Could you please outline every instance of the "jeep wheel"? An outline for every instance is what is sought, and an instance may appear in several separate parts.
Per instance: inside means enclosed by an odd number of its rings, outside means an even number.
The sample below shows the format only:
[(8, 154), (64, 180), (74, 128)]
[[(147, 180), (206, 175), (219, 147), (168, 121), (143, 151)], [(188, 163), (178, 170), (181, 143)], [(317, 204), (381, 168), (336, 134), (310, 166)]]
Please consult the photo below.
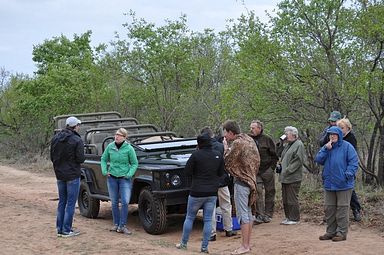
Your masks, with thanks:
[(149, 188), (145, 188), (140, 192), (138, 205), (139, 215), (140, 220), (145, 231), (150, 234), (161, 234), (165, 232), (167, 224), (166, 209), (165, 205), (163, 200), (155, 197)]
[(88, 185), (85, 181), (81, 181), (79, 194), (78, 201), (79, 208), (80, 212), (81, 215), (88, 218), (95, 218), (98, 216), (100, 205), (100, 201), (97, 199), (91, 197)]

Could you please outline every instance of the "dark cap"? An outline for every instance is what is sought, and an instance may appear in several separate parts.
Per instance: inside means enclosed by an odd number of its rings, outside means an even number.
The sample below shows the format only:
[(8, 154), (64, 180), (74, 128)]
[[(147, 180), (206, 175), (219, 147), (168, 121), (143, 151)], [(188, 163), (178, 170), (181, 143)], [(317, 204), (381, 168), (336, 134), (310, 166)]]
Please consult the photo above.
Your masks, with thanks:
[(330, 116), (328, 120), (329, 121), (335, 122), (336, 121), (340, 119), (341, 119), (341, 113), (338, 111), (332, 111), (330, 114)]

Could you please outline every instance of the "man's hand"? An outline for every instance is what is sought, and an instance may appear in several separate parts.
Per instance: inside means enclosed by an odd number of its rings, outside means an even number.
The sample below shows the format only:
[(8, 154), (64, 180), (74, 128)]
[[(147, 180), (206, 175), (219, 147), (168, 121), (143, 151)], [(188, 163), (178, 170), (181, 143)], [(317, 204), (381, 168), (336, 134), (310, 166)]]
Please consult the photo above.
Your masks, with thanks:
[(224, 151), (227, 151), (229, 147), (227, 141), (225, 137), (224, 136), (223, 143), (224, 147)]

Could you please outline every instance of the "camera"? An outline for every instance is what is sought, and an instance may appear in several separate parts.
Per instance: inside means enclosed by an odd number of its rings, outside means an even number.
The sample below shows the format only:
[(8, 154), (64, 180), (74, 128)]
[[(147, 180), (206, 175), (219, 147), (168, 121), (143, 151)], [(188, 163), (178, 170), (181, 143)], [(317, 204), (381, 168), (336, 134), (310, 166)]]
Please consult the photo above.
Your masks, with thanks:
[(280, 174), (282, 172), (282, 168), (281, 164), (277, 164), (276, 167), (275, 172), (276, 170), (276, 173)]

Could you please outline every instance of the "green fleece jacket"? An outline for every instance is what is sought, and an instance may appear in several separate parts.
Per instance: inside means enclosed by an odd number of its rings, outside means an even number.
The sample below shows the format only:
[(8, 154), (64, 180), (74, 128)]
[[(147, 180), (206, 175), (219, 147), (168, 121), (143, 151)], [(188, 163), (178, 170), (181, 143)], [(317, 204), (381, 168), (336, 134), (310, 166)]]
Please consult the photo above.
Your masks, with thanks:
[(299, 140), (294, 141), (286, 145), (282, 153), (281, 159), (282, 171), (279, 177), (279, 182), (287, 184), (302, 181), (302, 176), (305, 156), (305, 152), (303, 143)]
[[(116, 177), (122, 177), (131, 178), (135, 173), (138, 167), (138, 163), (135, 151), (131, 145), (126, 142), (124, 142), (119, 150), (114, 142), (108, 145), (103, 154), (101, 158), (101, 162), (102, 174), (105, 175), (110, 174)], [(110, 164), (108, 169), (107, 162), (111, 163)]]

